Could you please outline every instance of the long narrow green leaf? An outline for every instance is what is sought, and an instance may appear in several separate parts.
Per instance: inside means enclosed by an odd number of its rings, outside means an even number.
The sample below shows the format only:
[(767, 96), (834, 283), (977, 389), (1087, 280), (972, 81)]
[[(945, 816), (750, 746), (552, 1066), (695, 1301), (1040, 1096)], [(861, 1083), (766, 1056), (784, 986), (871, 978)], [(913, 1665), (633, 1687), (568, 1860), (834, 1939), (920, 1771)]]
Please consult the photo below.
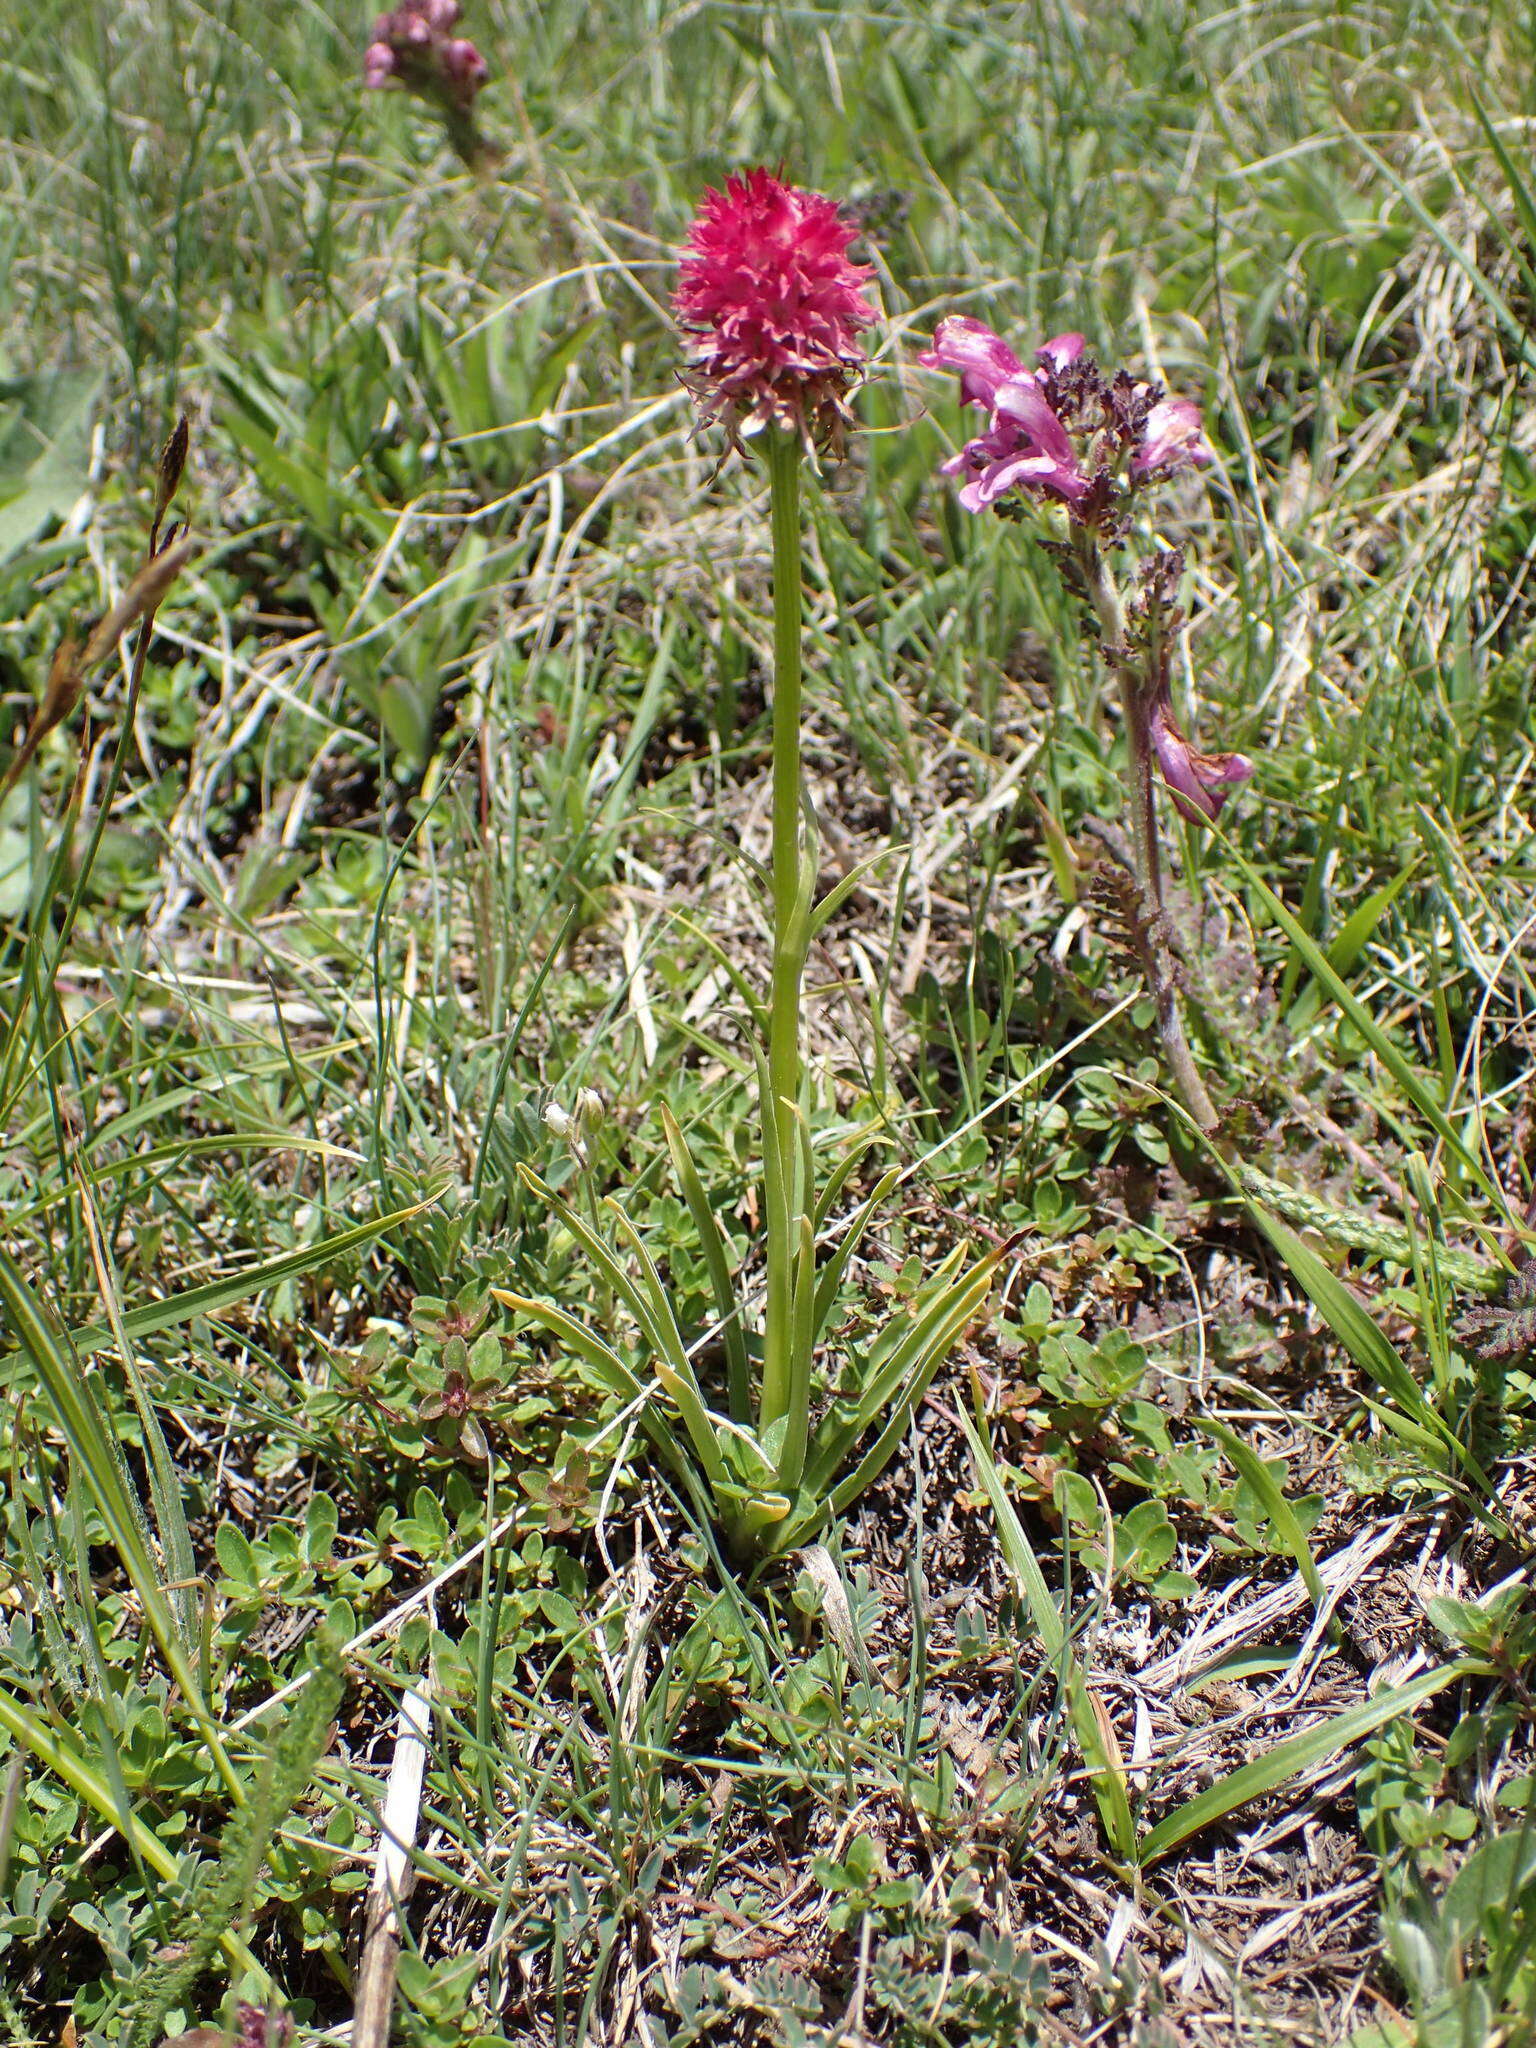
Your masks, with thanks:
[(750, 1366), (742, 1320), (742, 1304), (736, 1293), (725, 1236), (696, 1170), (684, 1135), (666, 1102), (661, 1104), (661, 1117), (677, 1180), (692, 1218), (706, 1266), (727, 1359), (729, 1401), (733, 1419), (744, 1424), (751, 1420)]
[(900, 1179), (900, 1168), (891, 1168), (881, 1179), (846, 1228), (835, 1250), (827, 1261), (817, 1282), (813, 1323), (813, 1340), (820, 1337), (835, 1306), (846, 1270), (876, 1211)]
[(813, 1223), (818, 1239), (827, 1227), (831, 1211), (874, 1140), (874, 1133), (865, 1127), (857, 1133), (844, 1156), (828, 1178), (817, 1197), (813, 1209)]
[(639, 1403), (640, 1423), (650, 1444), (697, 1497), (699, 1477), (686, 1451), (671, 1428), (666, 1411), (655, 1399), (645, 1399), (647, 1389), (618, 1355), (579, 1320), (551, 1303), (495, 1287), (489, 1291), (503, 1306), (538, 1323), (590, 1366), (599, 1384), (627, 1405)]
[(1327, 948), (1325, 958), (1341, 978), (1351, 971), (1380, 921), (1416, 870), (1422, 856), (1416, 855), (1408, 861), (1395, 878), (1378, 888), (1353, 910)]
[[(128, 1311), (122, 1318), (122, 1331), (129, 1340), (140, 1340), (200, 1317), (213, 1316), (283, 1281), (318, 1269), (353, 1250), (370, 1243), (434, 1205), (439, 1197), (435, 1194), (329, 1236), (304, 1247), (158, 1301)], [(109, 1327), (93, 1325), (71, 1332), (70, 1341), (76, 1350), (87, 1355), (115, 1342)]]
[(788, 1414), (793, 1364), (788, 1351), (793, 1282), (790, 1189), (793, 1168), (783, 1155), (769, 1069), (761, 1046), (754, 1042), (752, 1049), (757, 1070), (764, 1199), (763, 1233), (766, 1245), (766, 1299), (763, 1322), (764, 1338), (758, 1412), (758, 1424), (765, 1429)]
[(644, 1288), (664, 1347), (657, 1361), (657, 1375), (676, 1402), (698, 1456), (713, 1484), (726, 1477), (715, 1420), (704, 1398), (665, 1287), (646, 1245), (621, 1206), (610, 1197), (606, 1203), (641, 1267)]
[(519, 1170), (526, 1184), (555, 1210), (564, 1225), (580, 1243), (612, 1292), (629, 1308), (653, 1356), (658, 1379), (676, 1403), (696, 1455), (715, 1489), (728, 1478), (714, 1422), (705, 1404), (659, 1275), (618, 1203), (610, 1203), (616, 1218), (640, 1257), (647, 1285), (637, 1284), (608, 1245), (574, 1207), (524, 1165)]
[(1469, 95), (1474, 112), (1505, 177), (1524, 232), (1524, 246), (1505, 230), (1495, 208), (1489, 206), (1486, 217), (1499, 233), (1504, 246), (1514, 258), (1521, 272), (1527, 295), (1536, 297), (1536, 275), (1525, 252), (1536, 247), (1536, 200), (1508, 147), (1474, 89)]
[(1196, 1417), (1196, 1426), (1219, 1442), (1244, 1480), (1261, 1501), (1271, 1521), (1294, 1560), (1316, 1608), (1320, 1609), (1327, 1598), (1307, 1537), (1289, 1501), (1285, 1498), (1272, 1472), (1254, 1450), (1225, 1425), (1208, 1416)]
[(1084, 1761), (1104, 1831), (1113, 1852), (1126, 1861), (1137, 1860), (1136, 1834), (1123, 1772), (1108, 1745), (1104, 1728), (1064, 1618), (1053, 1599), (987, 1443), (968, 1415), (961, 1411), (960, 1419), (994, 1514), (1004, 1558), (1021, 1591), (1047, 1659), (1058, 1671), (1069, 1721)]
[(897, 1448), (913, 1414), (956, 1341), (981, 1308), (991, 1287), (992, 1272), (978, 1271), (959, 1284), (945, 1314), (910, 1361), (905, 1378), (889, 1402), (887, 1421), (876, 1440), (854, 1469), (832, 1488), (829, 1501), (832, 1513), (842, 1513), (884, 1469)]
[(198, 1570), (180, 1485), (158, 1416), (141, 1373), (135, 1347), (124, 1329), (114, 1279), (89, 1184), (82, 1171), (78, 1179), (82, 1213), (103, 1302), (139, 1420), (146, 1448), (151, 1501), (170, 1609), (188, 1653), (195, 1649), (198, 1635), (196, 1588)]
[(815, 1343), (816, 1257), (815, 1236), (810, 1208), (813, 1200), (814, 1162), (809, 1123), (799, 1104), (783, 1103), (795, 1140), (795, 1174), (791, 1197), (790, 1240), (789, 1390), (777, 1468), (781, 1485), (793, 1495), (804, 1473), (810, 1426), (811, 1393)]
[(524, 1184), (554, 1210), (596, 1267), (606, 1286), (630, 1311), (654, 1357), (665, 1362), (668, 1354), (662, 1331), (654, 1321), (650, 1303), (611, 1248), (576, 1209), (526, 1165), (520, 1165), (519, 1172)]
[(602, 1385), (627, 1403), (641, 1398), (645, 1388), (618, 1355), (577, 1318), (551, 1303), (494, 1286), (489, 1290), (494, 1298), (511, 1311), (525, 1315), (540, 1324), (593, 1367)]
[(814, 938), (843, 904), (879, 864), (899, 853), (905, 855), (911, 850), (905, 846), (889, 845), (862, 859), (824, 895), (812, 910), (809, 928), (809, 937)]
[(739, 965), (714, 936), (702, 926), (685, 915), (680, 915), (676, 920), (678, 928), (686, 932), (704, 946), (727, 976), (746, 1009), (757, 1036), (766, 1043), (769, 1019), (767, 1008)]
[(1144, 1869), (1197, 1832), (1320, 1765), (1387, 1722), (1411, 1710), (1446, 1687), (1459, 1675), (1459, 1666), (1451, 1664), (1395, 1687), (1281, 1742), (1174, 1810), (1145, 1834), (1136, 1859)]
[(910, 1307), (901, 1312), (906, 1324), (897, 1342), (861, 1390), (852, 1412), (841, 1415), (834, 1408), (816, 1431), (806, 1482), (817, 1494), (826, 1490), (851, 1446), (876, 1419), (881, 1416), (917, 1358), (925, 1354), (933, 1332), (945, 1322), (958, 1293), (983, 1271), (989, 1281), (996, 1264), (996, 1256), (965, 1278), (956, 1277), (966, 1257), (966, 1247), (957, 1245), (938, 1268), (935, 1290), (915, 1313)]
[(802, 1211), (798, 1217), (798, 1242), (795, 1249), (791, 1326), (791, 1379), (790, 1400), (778, 1466), (781, 1482), (791, 1493), (798, 1487), (804, 1471), (810, 1429), (811, 1383), (815, 1344), (815, 1243), (811, 1217)]
[(70, 1453), (71, 1467), (104, 1524), (138, 1598), (147, 1625), (230, 1792), (239, 1800), (245, 1790), (229, 1761), (213, 1718), (204, 1702), (198, 1676), (185, 1647), (167, 1596), (160, 1567), (147, 1536), (143, 1510), (129, 1481), (120, 1449), (94, 1398), (86, 1373), (58, 1340), (23, 1275), (0, 1246), (0, 1306), (23, 1355), (29, 1361), (48, 1398)]
[(1297, 1236), (1251, 1197), (1247, 1206), (1311, 1302), (1356, 1363), (1428, 1439), (1444, 1447), (1486, 1491), (1491, 1492), (1491, 1481), (1441, 1416), (1433, 1408), (1397, 1350), (1343, 1281)]
[(1439, 1137), (1464, 1164), (1498, 1214), (1510, 1220), (1506, 1195), (1484, 1165), (1472, 1154), (1424, 1080), (1338, 974), (1328, 958), (1228, 835), (1221, 834), (1223, 845), (1248, 883), (1268, 909), (1321, 987), (1330, 996)]
[(610, 1212), (621, 1235), (625, 1240), (639, 1265), (641, 1277), (637, 1284), (643, 1293), (651, 1316), (653, 1327), (659, 1335), (663, 1360), (676, 1372), (692, 1381), (694, 1377), (684, 1338), (668, 1293), (644, 1240), (619, 1202), (608, 1196), (601, 1205)]

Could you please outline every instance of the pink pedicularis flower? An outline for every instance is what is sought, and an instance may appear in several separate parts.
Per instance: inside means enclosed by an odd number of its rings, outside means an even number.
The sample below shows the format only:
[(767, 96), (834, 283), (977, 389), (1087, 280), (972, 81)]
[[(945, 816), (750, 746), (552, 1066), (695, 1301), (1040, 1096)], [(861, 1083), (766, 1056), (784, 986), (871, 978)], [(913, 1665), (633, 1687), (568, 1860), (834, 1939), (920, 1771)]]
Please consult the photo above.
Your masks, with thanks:
[[(1213, 461), (1197, 405), (1120, 372), (1108, 379), (1084, 352), (1084, 338), (1075, 332), (1058, 336), (1036, 351), (1036, 367), (1028, 369), (1003, 339), (974, 317), (954, 316), (941, 320), (921, 366), (959, 374), (962, 400), (987, 414), (987, 427), (943, 466), (943, 473), (965, 477), (958, 499), (969, 512), (1015, 510), (1021, 495), (1060, 502), (1098, 561), (1096, 540), (1119, 540), (1126, 530), (1125, 505), (1138, 490)], [(1231, 789), (1253, 775), (1253, 763), (1240, 754), (1206, 754), (1191, 744), (1173, 718), (1167, 650), (1183, 618), (1176, 601), (1182, 556), (1168, 555), (1149, 564), (1133, 618), (1144, 668), (1136, 712), (1143, 749), (1151, 751), (1181, 813), (1195, 821), (1215, 819)]]
[(834, 440), (847, 413), (846, 398), (866, 358), (859, 332), (879, 317), (865, 294), (872, 271), (848, 260), (854, 231), (827, 197), (790, 186), (761, 167), (729, 178), (723, 191), (706, 190), (685, 245), (674, 300), (675, 315), (687, 338), (689, 367), (685, 378), (704, 420), (721, 420), (734, 439), (778, 424), (817, 446)]
[(488, 77), (488, 66), (473, 42), (450, 33), (460, 19), (460, 0), (401, 0), (397, 6), (378, 17), (364, 60), (364, 84), (376, 90), (395, 84), (462, 117), (469, 116), (475, 97)]
[(930, 349), (918, 358), (923, 367), (958, 372), (963, 400), (989, 414), (988, 429), (943, 466), (946, 473), (966, 476), (959, 499), (968, 511), (981, 512), (1020, 491), (1065, 502), (1078, 525), (1098, 527), (1110, 520), (1124, 491), (1212, 461), (1197, 406), (1190, 400), (1165, 398), (1157, 388), (1121, 372), (1107, 380), (1092, 359), (1083, 359), (1084, 338), (1076, 333), (1058, 336), (1036, 351), (1036, 367), (1030, 371), (994, 331), (972, 317), (952, 316), (940, 322)]
[(1240, 753), (1207, 754), (1192, 745), (1174, 720), (1167, 690), (1159, 689), (1153, 700), (1148, 721), (1152, 750), (1175, 803), (1185, 817), (1196, 823), (1216, 819), (1230, 790), (1253, 777), (1254, 763)]
[(1175, 719), (1172, 706), (1171, 654), (1185, 621), (1178, 593), (1184, 570), (1183, 551), (1175, 548), (1160, 552), (1141, 566), (1139, 589), (1129, 605), (1126, 621), (1130, 645), (1121, 654), (1139, 660), (1140, 686), (1136, 695), (1145, 748), (1156, 762), (1177, 809), (1186, 819), (1198, 824), (1215, 820), (1232, 790), (1253, 777), (1254, 763), (1241, 753), (1206, 753), (1191, 743)]
[(1080, 465), (1070, 437), (1045, 388), (1050, 378), (1075, 364), (1084, 346), (1082, 335), (1066, 333), (1038, 350), (1040, 368), (1029, 371), (1002, 339), (982, 323), (963, 315), (941, 321), (931, 349), (918, 358), (923, 367), (959, 371), (963, 400), (989, 413), (989, 429), (942, 466), (944, 473), (966, 475), (970, 480), (960, 489), (960, 500), (967, 510), (980, 512), (1015, 490), (1041, 493), (1073, 504), (1088, 495), (1091, 480)]

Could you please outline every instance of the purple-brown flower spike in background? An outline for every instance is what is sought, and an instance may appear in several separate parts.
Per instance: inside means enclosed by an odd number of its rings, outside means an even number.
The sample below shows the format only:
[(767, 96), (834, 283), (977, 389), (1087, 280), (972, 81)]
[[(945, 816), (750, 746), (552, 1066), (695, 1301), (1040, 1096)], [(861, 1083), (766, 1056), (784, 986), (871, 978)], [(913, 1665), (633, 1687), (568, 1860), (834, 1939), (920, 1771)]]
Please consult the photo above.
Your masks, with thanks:
[(685, 245), (673, 307), (688, 341), (689, 367), (684, 377), (705, 421), (721, 420), (734, 440), (772, 424), (792, 431), (811, 447), (834, 442), (847, 415), (847, 396), (866, 359), (860, 331), (879, 317), (865, 293), (873, 271), (848, 260), (854, 231), (829, 198), (790, 186), (764, 168), (728, 178), (724, 191), (706, 190)]
[(450, 34), (460, 20), (460, 0), (400, 0), (398, 5), (378, 17), (364, 60), (364, 85), (371, 90), (398, 86), (433, 106), (442, 115), (454, 148), (472, 166), (482, 165), (490, 153), (474, 125), (474, 101), (489, 75), (487, 64), (473, 41)]

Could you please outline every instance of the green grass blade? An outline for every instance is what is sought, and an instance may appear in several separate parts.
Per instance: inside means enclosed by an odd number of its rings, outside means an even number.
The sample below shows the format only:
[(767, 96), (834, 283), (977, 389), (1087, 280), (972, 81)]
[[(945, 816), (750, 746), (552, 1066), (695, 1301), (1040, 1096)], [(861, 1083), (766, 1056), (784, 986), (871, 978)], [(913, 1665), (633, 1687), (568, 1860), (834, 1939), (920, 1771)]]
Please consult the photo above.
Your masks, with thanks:
[(1297, 1281), (1353, 1360), (1426, 1436), (1448, 1450), (1487, 1493), (1492, 1483), (1433, 1408), (1398, 1351), (1351, 1291), (1307, 1245), (1261, 1205), (1250, 1199), (1248, 1208)]
[(737, 1298), (726, 1239), (695, 1167), (683, 1133), (667, 1104), (661, 1103), (661, 1118), (675, 1173), (695, 1227), (705, 1261), (727, 1360), (729, 1402), (733, 1419), (744, 1424), (751, 1420), (750, 1366), (742, 1320), (742, 1304)]
[(1326, 950), (1326, 959), (1339, 976), (1345, 976), (1352, 970), (1381, 920), (1418, 867), (1421, 856), (1415, 855), (1402, 869), (1396, 877), (1373, 892), (1351, 912)]
[(1137, 1859), (1136, 1836), (1123, 1773), (1111, 1751), (1088, 1685), (1074, 1653), (1067, 1625), (1051, 1594), (988, 1445), (970, 1417), (961, 1410), (960, 1420), (993, 1512), (1004, 1559), (1019, 1588), (1048, 1662), (1057, 1668), (1064, 1692), (1068, 1718), (1084, 1759), (1105, 1835), (1114, 1853), (1129, 1862)]
[[(374, 1241), (433, 1206), (439, 1197), (435, 1194), (329, 1236), (299, 1250), (242, 1269), (234, 1274), (130, 1311), (122, 1316), (121, 1330), (127, 1339), (137, 1341), (200, 1317), (210, 1317), (282, 1281), (319, 1269), (333, 1260)], [(79, 1352), (88, 1355), (115, 1342), (111, 1327), (91, 1325), (71, 1333), (70, 1341)]]
[(1230, 1460), (1258, 1497), (1296, 1564), (1316, 1608), (1320, 1610), (1327, 1596), (1307, 1536), (1269, 1467), (1236, 1433), (1209, 1416), (1195, 1418), (1197, 1426), (1222, 1446)]
[(1137, 1858), (1143, 1869), (1204, 1828), (1325, 1763), (1358, 1740), (1440, 1692), (1459, 1675), (1459, 1666), (1450, 1664), (1377, 1695), (1297, 1735), (1289, 1737), (1173, 1811), (1146, 1833)]
[(1433, 238), (1450, 264), (1463, 275), (1476, 294), (1484, 301), (1527, 369), (1536, 369), (1536, 355), (1525, 327), (1508, 302), (1458, 240), (1425, 204), (1414, 190), (1361, 134), (1345, 127), (1355, 146), (1394, 190), (1421, 227)]
[(196, 1649), (198, 1637), (198, 1620), (195, 1588), (199, 1574), (179, 1482), (157, 1413), (140, 1371), (135, 1347), (124, 1329), (115, 1284), (89, 1185), (82, 1172), (79, 1177), (81, 1212), (104, 1305), (144, 1437), (152, 1509), (163, 1562), (169, 1606), (189, 1654)]
[(231, 1793), (239, 1800), (244, 1790), (228, 1759), (217, 1728), (202, 1698), (199, 1678), (182, 1640), (147, 1533), (144, 1512), (130, 1483), (121, 1451), (98, 1407), (86, 1373), (55, 1336), (31, 1290), (7, 1252), (0, 1248), (0, 1309), (48, 1397), (70, 1453), (72, 1469), (106, 1528), (141, 1605), (146, 1623)]
[(1227, 835), (1222, 834), (1223, 844), (1246, 881), (1267, 908), (1311, 972), (1435, 1132), (1470, 1172), (1498, 1215), (1513, 1225), (1504, 1192), (1482, 1163), (1469, 1150), (1426, 1083), (1361, 1002), (1346, 985), (1326, 955)]

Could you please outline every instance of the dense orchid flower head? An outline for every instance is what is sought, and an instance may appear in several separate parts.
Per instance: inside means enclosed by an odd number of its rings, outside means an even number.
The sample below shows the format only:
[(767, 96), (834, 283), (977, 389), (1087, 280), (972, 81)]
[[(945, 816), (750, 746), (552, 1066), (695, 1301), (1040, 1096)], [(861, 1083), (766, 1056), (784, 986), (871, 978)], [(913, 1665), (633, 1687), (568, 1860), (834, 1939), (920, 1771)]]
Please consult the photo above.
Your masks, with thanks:
[(364, 60), (364, 84), (374, 90), (396, 84), (463, 117), (469, 114), (475, 97), (489, 75), (485, 60), (472, 41), (451, 35), (461, 16), (460, 0), (400, 0), (396, 6), (378, 17)]
[(829, 198), (790, 186), (763, 167), (729, 177), (723, 191), (706, 190), (685, 243), (673, 306), (688, 343), (687, 383), (705, 421), (720, 419), (734, 438), (776, 423), (817, 446), (835, 438), (846, 412), (846, 397), (866, 358), (860, 332), (879, 317), (865, 293), (873, 271), (848, 259), (854, 230)]

